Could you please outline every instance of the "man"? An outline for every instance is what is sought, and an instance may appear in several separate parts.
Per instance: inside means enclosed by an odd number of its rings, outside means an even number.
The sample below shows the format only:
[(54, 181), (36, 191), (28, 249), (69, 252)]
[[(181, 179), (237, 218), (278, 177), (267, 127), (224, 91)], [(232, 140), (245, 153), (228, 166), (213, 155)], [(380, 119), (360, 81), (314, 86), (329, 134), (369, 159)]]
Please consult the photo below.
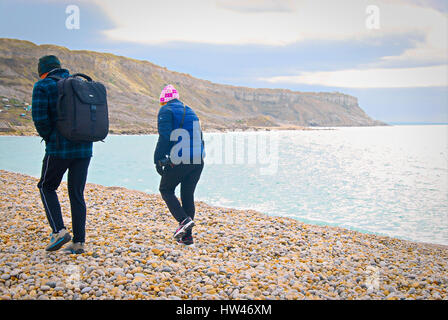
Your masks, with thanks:
[(32, 116), (35, 127), (39, 135), (44, 139), (46, 144), (45, 155), (43, 161), (41, 178), (38, 185), (42, 201), (52, 232), (50, 241), (45, 251), (56, 251), (72, 239), (64, 225), (61, 209), (56, 192), (66, 171), (68, 170), (68, 193), (70, 201), (72, 220), (73, 241), (66, 248), (66, 252), (78, 254), (84, 252), (86, 213), (86, 207), (83, 195), (87, 177), (88, 168), (92, 154), (92, 142), (77, 143), (68, 140), (61, 135), (56, 128), (58, 91), (57, 82), (52, 76), (63, 78), (69, 77), (69, 71), (61, 68), (61, 63), (55, 55), (47, 55), (39, 59), (38, 68), (38, 73), (41, 80), (36, 82), (33, 89), (32, 104)]
[[(172, 85), (168, 85), (161, 91), (160, 100), (161, 108), (158, 115), (158, 129), (159, 137), (154, 155), (154, 160), (157, 172), (161, 175), (160, 190), (162, 196), (174, 218), (179, 222), (179, 226), (173, 235), (179, 244), (186, 245), (193, 245), (192, 228), (194, 224), (195, 209), (194, 200), (194, 192), (201, 175), (204, 165), (203, 159), (204, 155), (204, 145), (198, 117), (192, 109), (181, 102), (177, 91)], [(181, 204), (175, 195), (175, 189), (180, 184)]]

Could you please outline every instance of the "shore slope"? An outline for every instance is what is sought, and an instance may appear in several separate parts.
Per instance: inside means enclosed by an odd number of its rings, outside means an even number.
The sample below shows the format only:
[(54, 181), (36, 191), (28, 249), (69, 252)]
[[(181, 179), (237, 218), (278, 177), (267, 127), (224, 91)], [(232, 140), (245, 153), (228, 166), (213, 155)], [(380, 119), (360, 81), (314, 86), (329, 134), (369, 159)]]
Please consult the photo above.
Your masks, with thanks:
[[(110, 187), (88, 184), (85, 191), (88, 210), (86, 253), (81, 255), (67, 255), (62, 252), (46, 253), (44, 249), (48, 241), (50, 232), (37, 188), (37, 179), (29, 176), (0, 170), (0, 299), (448, 299), (448, 247), (423, 244), (356, 232), (340, 228), (308, 225), (289, 218), (267, 216), (254, 211), (213, 207), (201, 202), (197, 203), (196, 225), (193, 230), (195, 248), (178, 246), (172, 238), (176, 224), (160, 197), (119, 187)], [(71, 231), (70, 207), (64, 181), (58, 191), (66, 227)]]

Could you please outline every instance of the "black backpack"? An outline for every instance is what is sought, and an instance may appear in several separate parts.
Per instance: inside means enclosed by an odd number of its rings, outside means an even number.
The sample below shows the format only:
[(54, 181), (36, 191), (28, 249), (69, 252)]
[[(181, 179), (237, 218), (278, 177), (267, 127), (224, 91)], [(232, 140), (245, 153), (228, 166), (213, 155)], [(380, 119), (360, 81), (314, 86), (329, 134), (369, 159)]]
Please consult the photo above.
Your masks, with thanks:
[[(47, 77), (57, 81), (58, 91), (57, 111), (56, 128), (62, 136), (71, 141), (78, 142), (90, 142), (101, 141), (107, 136), (109, 129), (108, 109), (106, 87), (101, 83), (93, 81), (89, 76), (79, 73), (77, 73), (66, 78), (51, 75)], [(82, 81), (79, 77), (86, 79)]]

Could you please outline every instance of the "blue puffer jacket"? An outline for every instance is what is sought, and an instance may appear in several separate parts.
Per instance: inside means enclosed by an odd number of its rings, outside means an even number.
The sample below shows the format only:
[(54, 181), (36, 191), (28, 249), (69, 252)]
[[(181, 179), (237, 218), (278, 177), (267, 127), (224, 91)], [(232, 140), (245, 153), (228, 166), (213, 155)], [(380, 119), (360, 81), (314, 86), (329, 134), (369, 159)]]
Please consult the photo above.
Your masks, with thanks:
[[(154, 154), (154, 163), (170, 155), (172, 148), (183, 139), (180, 135), (176, 141), (170, 141), (170, 136), (174, 130), (180, 128), (180, 126), (184, 112), (184, 104), (177, 99), (173, 99), (164, 106), (161, 107), (158, 114), (158, 129), (159, 137)], [(198, 118), (194, 111), (189, 107), (185, 105), (185, 115), (182, 128), (189, 132), (188, 133), (190, 138), (189, 144), (190, 150), (190, 163), (196, 164), (202, 162), (205, 156), (204, 147), (204, 143), (202, 137), (202, 133)], [(180, 149), (177, 156), (182, 157), (182, 150)]]

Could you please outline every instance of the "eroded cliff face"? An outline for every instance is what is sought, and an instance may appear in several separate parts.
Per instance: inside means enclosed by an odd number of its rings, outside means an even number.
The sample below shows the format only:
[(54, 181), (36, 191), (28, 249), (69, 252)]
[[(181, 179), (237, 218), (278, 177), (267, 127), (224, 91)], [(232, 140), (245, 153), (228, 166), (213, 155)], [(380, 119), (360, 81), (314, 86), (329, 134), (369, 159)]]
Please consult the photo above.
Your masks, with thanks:
[(170, 83), (177, 87), (181, 95), (181, 99), (197, 111), (205, 129), (245, 129), (249, 127), (304, 126), (362, 126), (379, 125), (383, 123), (371, 119), (359, 106), (356, 98), (342, 93), (297, 92), (281, 89), (259, 89), (222, 85), (195, 78), (187, 74), (170, 71), (152, 63), (109, 54), (87, 51), (72, 51), (62, 47), (49, 45), (38, 46), (30, 42), (10, 39), (0, 39), (0, 95), (17, 98), (26, 101), (31, 99), (32, 86), (37, 79), (37, 62), (39, 57), (48, 54), (54, 54), (58, 56), (65, 67), (72, 72), (82, 72), (105, 84), (108, 90), (111, 124), (112, 129), (119, 132), (150, 132), (156, 129), (156, 115), (159, 109), (158, 98), (163, 86)]

